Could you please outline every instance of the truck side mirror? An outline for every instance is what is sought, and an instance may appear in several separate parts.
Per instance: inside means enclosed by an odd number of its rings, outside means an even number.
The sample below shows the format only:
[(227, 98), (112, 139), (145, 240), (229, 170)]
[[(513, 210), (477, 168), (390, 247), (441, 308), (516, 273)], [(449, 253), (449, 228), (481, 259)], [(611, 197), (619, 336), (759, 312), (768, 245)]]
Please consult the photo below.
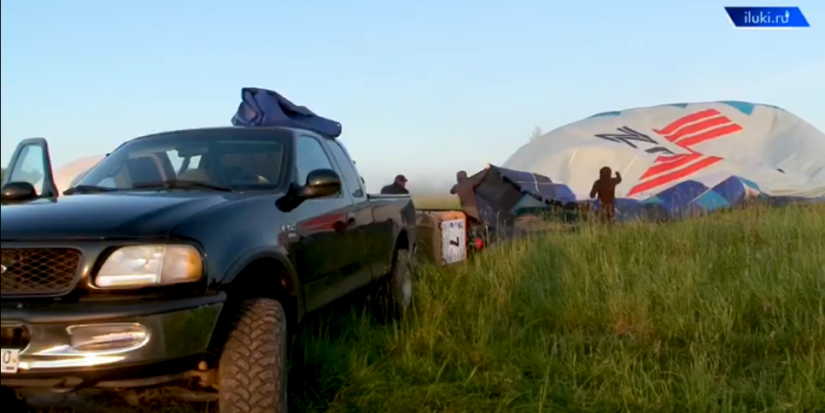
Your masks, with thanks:
[(2, 187), (2, 192), (1, 197), (3, 202), (23, 202), (32, 200), (38, 198), (37, 192), (32, 184), (27, 182), (11, 182)]
[(305, 185), (301, 190), (301, 197), (305, 199), (320, 198), (339, 194), (341, 191), (341, 178), (334, 170), (328, 169), (319, 169), (309, 172)]

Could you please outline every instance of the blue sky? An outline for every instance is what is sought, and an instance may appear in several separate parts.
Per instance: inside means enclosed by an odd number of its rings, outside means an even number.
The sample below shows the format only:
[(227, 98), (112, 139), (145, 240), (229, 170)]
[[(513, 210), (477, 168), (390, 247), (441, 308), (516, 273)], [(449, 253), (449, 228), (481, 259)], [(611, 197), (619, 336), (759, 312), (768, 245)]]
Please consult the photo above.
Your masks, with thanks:
[[(86, 155), (104, 153), (130, 138), (163, 130), (229, 124), (244, 86), (271, 88), (323, 115), (343, 122), (344, 140), (373, 191), (401, 172), (417, 183), (438, 184), (451, 180), (457, 168), (478, 169), (487, 162), (501, 163), (527, 140), (534, 125), (547, 131), (598, 112), (670, 102), (718, 100), (744, 100), (780, 105), (825, 131), (825, 1), (637, 1), (628, 2), (588, 1), (562, 2), (527, 0), (306, 1), (126, 0), (114, 1), (2, 0), (0, 13), (2, 159), (5, 166), (19, 139), (34, 136), (48, 137), (56, 166)], [(735, 31), (722, 6), (799, 5), (813, 27), (808, 30)]]

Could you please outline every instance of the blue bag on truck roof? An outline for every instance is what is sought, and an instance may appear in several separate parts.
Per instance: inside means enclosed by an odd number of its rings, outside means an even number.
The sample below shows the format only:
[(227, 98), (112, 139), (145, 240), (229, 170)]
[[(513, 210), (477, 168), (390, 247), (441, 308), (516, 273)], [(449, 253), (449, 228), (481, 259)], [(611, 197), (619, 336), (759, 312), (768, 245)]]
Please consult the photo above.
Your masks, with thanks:
[(342, 127), (340, 123), (317, 115), (306, 107), (296, 105), (276, 92), (264, 89), (254, 88), (242, 88), (242, 101), (231, 122), (235, 126), (257, 127), (276, 126), (281, 126), (305, 129), (314, 132), (336, 139), (342, 133)]

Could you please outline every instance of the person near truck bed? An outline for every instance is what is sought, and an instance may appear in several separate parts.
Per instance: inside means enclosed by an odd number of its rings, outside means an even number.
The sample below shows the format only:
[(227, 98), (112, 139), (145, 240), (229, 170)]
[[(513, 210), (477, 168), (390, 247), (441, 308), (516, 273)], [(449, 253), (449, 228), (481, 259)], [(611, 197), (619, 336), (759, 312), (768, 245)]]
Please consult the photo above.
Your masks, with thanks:
[(615, 188), (623, 181), (620, 173), (616, 170), (615, 177), (612, 177), (612, 172), (610, 167), (606, 166), (600, 169), (600, 177), (594, 183), (590, 193), (590, 197), (594, 198), (598, 197), (599, 203), (599, 214), (601, 219), (608, 222), (613, 221), (615, 206)]
[[(468, 218), (472, 219), (476, 223), (480, 223), (481, 221), (477, 203), (475, 197), (475, 188), (479, 180), (483, 178), (483, 174), (481, 174), (475, 179), (468, 177), (467, 172), (462, 170), (457, 172), (456, 177), (457, 183), (451, 188), (450, 193), (458, 196), (462, 210)], [(490, 165), (488, 163), (484, 169), (489, 169)]]
[(403, 194), (409, 194), (409, 192), (406, 188), (407, 179), (404, 175), (399, 174), (395, 178), (393, 183), (382, 188), (381, 194), (394, 194), (398, 195)]

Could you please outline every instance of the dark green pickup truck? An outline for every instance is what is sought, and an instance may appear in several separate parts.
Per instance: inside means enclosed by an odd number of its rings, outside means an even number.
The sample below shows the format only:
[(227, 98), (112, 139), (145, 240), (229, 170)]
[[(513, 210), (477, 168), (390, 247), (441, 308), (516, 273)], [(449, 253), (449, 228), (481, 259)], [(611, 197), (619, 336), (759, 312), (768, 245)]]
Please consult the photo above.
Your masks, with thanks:
[(367, 196), (359, 173), (339, 140), (301, 129), (282, 127), (230, 127), (169, 132), (134, 139), (117, 148), (62, 195), (55, 190), (46, 140), (33, 139), (22, 142), (12, 158), (2, 186), (2, 300), (2, 390), (24, 400), (41, 394), (186, 389), (186, 394), (201, 400), (217, 400), (222, 413), (286, 412), (286, 367), (287, 327), (297, 325), (305, 315), (367, 286), (374, 287), (378, 316), (387, 320), (402, 318), (412, 302), (412, 253), (416, 246), (414, 206), (409, 196)]

